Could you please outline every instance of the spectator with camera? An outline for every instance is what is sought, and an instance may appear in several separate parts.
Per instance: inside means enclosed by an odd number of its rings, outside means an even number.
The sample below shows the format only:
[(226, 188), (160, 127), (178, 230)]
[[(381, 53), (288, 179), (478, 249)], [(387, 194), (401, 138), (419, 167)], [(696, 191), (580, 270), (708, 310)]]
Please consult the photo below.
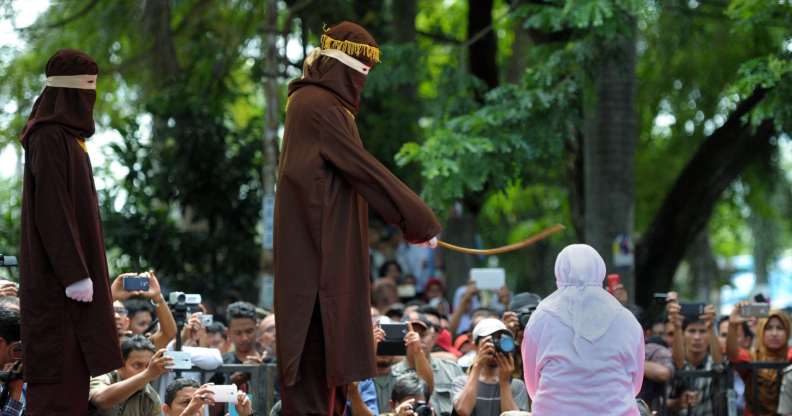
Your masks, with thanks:
[[(438, 416), (449, 415), (453, 412), (453, 391), (454, 379), (465, 374), (455, 361), (432, 356), (432, 351), (438, 336), (438, 329), (426, 315), (417, 312), (413, 312), (405, 317), (419, 338), (419, 342), (413, 346), (412, 360), (408, 349), (408, 355), (405, 359), (393, 366), (393, 374), (398, 377), (409, 372), (415, 371), (427, 384), (431, 393), (429, 399)], [(421, 370), (427, 363), (429, 369)], [(427, 372), (431, 375), (429, 376), (422, 375)]]
[[(169, 342), (175, 338), (177, 331), (176, 323), (173, 315), (161, 292), (160, 284), (153, 271), (143, 273), (124, 273), (115, 278), (111, 286), (112, 299), (123, 302), (127, 310), (130, 321), (130, 330), (135, 334), (144, 334), (151, 326), (154, 318), (152, 311), (156, 314), (159, 325), (157, 331), (150, 335), (149, 338), (157, 350), (165, 348)], [(139, 289), (141, 290), (127, 290), (127, 288)]]
[[(732, 368), (732, 373), (733, 384), (729, 387), (732, 392), (737, 414), (742, 415), (745, 410), (745, 384), (738, 372)], [(718, 337), (722, 355), (728, 362), (727, 345), (727, 341), (729, 329), (729, 316), (722, 316), (718, 322)], [(744, 322), (737, 327), (737, 342), (739, 346), (743, 345), (747, 333), (752, 335), (751, 330), (747, 322)]]
[[(162, 414), (165, 416), (204, 416), (205, 407), (215, 405), (211, 383), (201, 386), (194, 380), (181, 378), (174, 380), (168, 384), (162, 407)], [(251, 402), (244, 392), (239, 391), (237, 395), (237, 401), (234, 405), (237, 415), (242, 416), (250, 416), (254, 414)]]
[(653, 335), (652, 323), (647, 319), (641, 319), (641, 323), (644, 331), (645, 347), (644, 378), (640, 393), (638, 394), (638, 398), (644, 401), (651, 410), (659, 411), (665, 407), (666, 401), (666, 391), (669, 383), (673, 377), (675, 368), (673, 362), (671, 349), (667, 347), (661, 337)]
[(462, 286), (457, 289), (454, 296), (453, 311), (450, 321), (449, 329), (452, 333), (459, 334), (469, 331), (476, 326), (475, 317), (475, 312), (484, 308), (493, 311), (493, 317), (499, 317), (500, 313), (504, 311), (505, 305), (508, 305), (511, 299), (511, 294), (506, 286), (503, 287), (496, 293), (485, 291), (480, 291), (477, 287), (475, 281), (471, 279), (466, 286)]
[(229, 340), (232, 344), (233, 350), (225, 354), (223, 357), (224, 364), (233, 364), (256, 363), (260, 363), (260, 356), (255, 349), (256, 335), (258, 321), (255, 306), (247, 302), (239, 301), (231, 304), (227, 307), (226, 311), (228, 326), (227, 332)]
[(515, 367), (514, 357), (515, 345), (513, 336), (504, 323), (496, 319), (489, 318), (483, 320), (477, 324), (473, 331), (473, 340), (477, 347), (477, 353), (476, 358), (467, 375), (458, 376), (454, 381), (454, 411), (461, 416), (497, 416), (506, 411), (521, 410), (528, 410), (528, 399), (525, 386), (521, 380), (513, 378)]
[[(696, 315), (698, 310), (683, 315), (683, 308), (678, 301), (677, 292), (668, 292), (666, 310), (669, 320), (674, 326), (674, 335), (672, 347), (672, 357), (677, 370), (686, 371), (693, 371), (697, 370), (710, 371), (714, 366), (722, 363), (722, 357), (717, 337), (714, 331), (715, 305), (705, 305), (702, 315)], [(691, 377), (677, 379), (668, 400), (668, 407), (683, 416), (705, 416), (714, 415), (715, 407), (711, 377)]]
[(22, 349), (20, 331), (20, 314), (18, 310), (0, 307), (0, 366), (3, 370), (0, 376), (0, 415), (5, 416), (19, 416), (23, 414), (24, 408), (24, 386), (22, 364)]
[(266, 362), (273, 362), (276, 358), (276, 322), (274, 313), (268, 315), (263, 319), (261, 321), (258, 328), (257, 346), (261, 354), (262, 360)]
[(429, 396), (429, 389), (426, 383), (414, 374), (404, 374), (396, 379), (393, 388), (390, 405), (391, 413), (383, 413), (383, 415), (402, 416), (432, 416), (436, 415), (431, 405), (427, 403), (427, 396)]
[[(770, 310), (768, 316), (757, 320), (755, 347), (752, 351), (739, 348), (738, 333), (740, 326), (749, 319), (743, 312), (750, 307), (750, 302), (740, 302), (733, 308), (729, 318), (729, 327), (726, 344), (727, 357), (732, 364), (749, 363), (753, 361), (766, 362), (786, 362), (792, 360), (792, 350), (788, 345), (790, 337), (790, 318), (786, 313), (780, 310)], [(781, 378), (775, 369), (755, 369), (756, 374), (754, 378), (749, 369), (737, 369), (746, 385), (745, 393), (746, 403), (746, 415), (774, 415), (779, 407), (779, 395), (781, 384)]]
[(206, 348), (214, 348), (219, 350), (223, 354), (227, 353), (229, 349), (227, 334), (227, 327), (221, 322), (215, 321), (205, 327), (205, 331), (200, 340), (199, 345)]
[(173, 364), (172, 359), (164, 355), (165, 349), (157, 350), (150, 340), (140, 335), (136, 335), (123, 341), (121, 348), (124, 361), (124, 366), (110, 373), (100, 376), (91, 378), (89, 399), (91, 407), (91, 415), (102, 416), (159, 416), (161, 409), (160, 398), (150, 383), (157, 380), (168, 371), (167, 367)]

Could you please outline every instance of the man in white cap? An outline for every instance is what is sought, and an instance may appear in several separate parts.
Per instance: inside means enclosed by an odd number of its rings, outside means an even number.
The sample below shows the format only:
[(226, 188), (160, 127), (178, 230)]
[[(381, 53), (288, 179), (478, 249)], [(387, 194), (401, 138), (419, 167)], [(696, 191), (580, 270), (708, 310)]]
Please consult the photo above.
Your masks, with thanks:
[(641, 327), (633, 315), (602, 287), (606, 272), (605, 263), (597, 252), (588, 245), (576, 244), (567, 247), (558, 255), (555, 266), (557, 290), (541, 302), (526, 326), (522, 349), (525, 383), (532, 400), (532, 412), (533, 416), (558, 415), (581, 415), (638, 416), (639, 412), (635, 398), (641, 388), (644, 370), (644, 345)]
[(477, 347), (477, 355), (467, 375), (457, 377), (454, 381), (454, 409), (459, 416), (497, 416), (506, 411), (528, 410), (528, 399), (523, 382), (513, 377), (515, 367), (514, 358), (515, 343), (510, 332), (504, 323), (497, 319), (487, 318), (479, 322), (475, 327), (472, 334), (473, 340)]

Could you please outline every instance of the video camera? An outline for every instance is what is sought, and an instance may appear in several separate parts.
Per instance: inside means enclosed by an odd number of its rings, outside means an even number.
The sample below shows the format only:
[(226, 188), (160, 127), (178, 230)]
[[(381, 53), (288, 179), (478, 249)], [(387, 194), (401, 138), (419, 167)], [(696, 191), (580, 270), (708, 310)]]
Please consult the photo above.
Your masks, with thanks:
[(16, 257), (12, 256), (5, 256), (1, 254), (0, 255), (0, 267), (16, 267), (18, 266), (18, 262)]
[(189, 316), (193, 313), (201, 311), (199, 307), (202, 301), (201, 294), (187, 294), (183, 292), (174, 291), (169, 294), (168, 303), (173, 313), (177, 326), (181, 327), (184, 326), (187, 321)]

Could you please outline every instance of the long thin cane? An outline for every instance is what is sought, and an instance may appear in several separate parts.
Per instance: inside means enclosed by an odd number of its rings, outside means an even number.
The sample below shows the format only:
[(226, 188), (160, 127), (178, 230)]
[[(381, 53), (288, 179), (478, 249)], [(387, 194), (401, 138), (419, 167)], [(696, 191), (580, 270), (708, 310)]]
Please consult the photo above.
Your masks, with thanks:
[(557, 224), (548, 228), (547, 228), (525, 240), (520, 242), (500, 247), (489, 249), (473, 249), (454, 245), (438, 239), (438, 246), (461, 253), (477, 255), (494, 255), (501, 254), (521, 249), (531, 245), (565, 229), (564, 225)]

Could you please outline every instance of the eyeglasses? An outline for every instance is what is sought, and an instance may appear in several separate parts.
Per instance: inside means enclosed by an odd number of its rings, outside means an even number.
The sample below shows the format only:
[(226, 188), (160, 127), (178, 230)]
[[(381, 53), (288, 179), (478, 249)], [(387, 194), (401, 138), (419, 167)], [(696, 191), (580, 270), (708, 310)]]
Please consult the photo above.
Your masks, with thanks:
[(115, 307), (114, 309), (116, 314), (123, 316), (127, 316), (128, 315), (128, 311), (126, 308), (122, 307)]

